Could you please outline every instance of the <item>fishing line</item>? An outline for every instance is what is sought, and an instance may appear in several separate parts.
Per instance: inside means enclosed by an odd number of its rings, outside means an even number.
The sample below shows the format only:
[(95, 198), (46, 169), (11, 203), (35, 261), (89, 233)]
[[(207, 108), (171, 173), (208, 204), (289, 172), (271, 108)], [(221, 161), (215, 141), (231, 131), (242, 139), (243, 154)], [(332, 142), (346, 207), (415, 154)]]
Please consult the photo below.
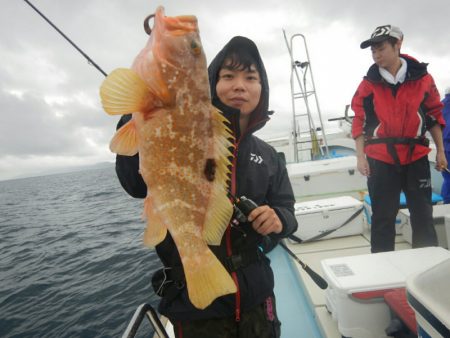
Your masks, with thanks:
[(102, 70), (89, 56), (85, 53), (72, 41), (55, 25), (42, 13), (28, 0), (23, 0), (33, 9), (46, 21), (59, 33), (79, 52), (87, 59), (88, 63), (89, 64), (93, 66), (98, 70), (106, 77), (107, 73)]

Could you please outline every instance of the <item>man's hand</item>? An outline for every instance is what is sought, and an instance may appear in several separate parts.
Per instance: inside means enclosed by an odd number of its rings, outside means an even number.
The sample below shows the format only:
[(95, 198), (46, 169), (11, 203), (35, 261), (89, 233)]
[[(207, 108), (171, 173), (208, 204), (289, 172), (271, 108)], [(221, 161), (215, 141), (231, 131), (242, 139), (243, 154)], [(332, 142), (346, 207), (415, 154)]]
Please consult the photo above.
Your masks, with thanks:
[(253, 227), (255, 231), (262, 235), (267, 235), (271, 233), (280, 233), (282, 230), (282, 224), (278, 216), (274, 210), (267, 205), (263, 205), (256, 208), (248, 215), (248, 220), (252, 223), (252, 227)]
[(355, 144), (357, 161), (357, 168), (360, 173), (364, 176), (370, 176), (370, 168), (364, 152), (364, 139), (363, 135), (359, 135), (355, 140)]
[(436, 170), (441, 171), (445, 170), (448, 166), (448, 163), (444, 151), (438, 151), (436, 155), (436, 167), (435, 165)]
[(370, 167), (368, 162), (365, 156), (363, 155), (361, 156), (357, 156), (357, 167), (359, 172), (364, 176), (370, 176)]
[(442, 130), (442, 126), (438, 124), (435, 124), (429, 131), (431, 135), (436, 146), (436, 167), (435, 165), (436, 170), (441, 171), (445, 170), (446, 169), (448, 164), (446, 159), (444, 147), (443, 142)]

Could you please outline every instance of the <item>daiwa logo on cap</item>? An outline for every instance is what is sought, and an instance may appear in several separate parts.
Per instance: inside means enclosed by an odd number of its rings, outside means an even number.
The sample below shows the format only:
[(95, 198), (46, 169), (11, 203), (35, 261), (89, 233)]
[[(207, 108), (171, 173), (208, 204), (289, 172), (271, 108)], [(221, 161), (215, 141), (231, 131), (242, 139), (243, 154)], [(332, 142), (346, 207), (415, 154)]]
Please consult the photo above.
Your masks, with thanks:
[(390, 25), (382, 25), (384, 26), (379, 26), (375, 28), (375, 29), (371, 35), (370, 39), (367, 40), (362, 42), (360, 46), (363, 49), (368, 47), (374, 44), (379, 43), (385, 40), (389, 37), (392, 37), (402, 41), (403, 37), (403, 33), (398, 27)]
[(374, 32), (372, 33), (371, 38), (373, 38), (379, 36), (391, 36), (395, 38), (400, 39), (404, 36), (403, 35), (399, 28), (394, 26), (388, 25), (383, 25), (385, 26), (380, 26), (376, 28)]
[(390, 29), (391, 31), (391, 26), (389, 25), (384, 25), (386, 26), (381, 26), (377, 27), (373, 33), (372, 32), (371, 38), (378, 36), (387, 35), (389, 35)]

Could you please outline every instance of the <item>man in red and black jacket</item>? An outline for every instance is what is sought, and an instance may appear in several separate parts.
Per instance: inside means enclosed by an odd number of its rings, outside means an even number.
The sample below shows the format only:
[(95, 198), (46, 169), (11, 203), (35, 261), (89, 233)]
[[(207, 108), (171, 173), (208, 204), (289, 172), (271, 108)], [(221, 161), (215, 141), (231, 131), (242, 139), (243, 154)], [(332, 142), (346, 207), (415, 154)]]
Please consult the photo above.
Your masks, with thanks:
[(437, 150), (436, 169), (440, 171), (447, 167), (442, 138), (442, 129), (445, 125), (442, 113), (442, 106), (437, 88), (432, 77), (427, 71), (427, 64), (419, 62), (408, 55), (400, 54), (400, 50), (403, 40), (403, 34), (398, 27), (387, 25), (377, 27), (369, 39), (361, 43), (361, 49), (371, 46), (372, 56), (375, 63), (371, 66), (352, 99), (352, 108), (355, 113), (352, 128), (352, 134), (356, 144), (358, 170), (368, 178), (368, 187), (373, 215), (371, 227), (371, 252), (394, 251), (395, 239), (395, 221), (399, 206), (399, 196), (402, 189), (405, 194), (410, 213), (413, 233), (412, 244), (413, 248), (437, 245), (437, 236), (433, 225), (431, 195), (431, 175), (427, 156), (430, 151), (428, 139), (424, 136), (427, 131), (431, 134)]

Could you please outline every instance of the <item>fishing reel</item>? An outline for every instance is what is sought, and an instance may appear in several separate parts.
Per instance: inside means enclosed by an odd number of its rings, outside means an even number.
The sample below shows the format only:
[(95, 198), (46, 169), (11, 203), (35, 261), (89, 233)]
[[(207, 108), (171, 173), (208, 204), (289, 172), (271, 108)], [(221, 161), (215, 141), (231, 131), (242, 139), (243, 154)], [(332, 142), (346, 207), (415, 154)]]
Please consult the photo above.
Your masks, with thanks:
[[(265, 253), (270, 251), (278, 244), (298, 263), (312, 279), (316, 285), (325, 290), (328, 286), (327, 281), (314, 271), (307, 265), (300, 260), (286, 245), (283, 241), (277, 240), (273, 240), (268, 236), (263, 236), (263, 243), (261, 249)], [(235, 203), (233, 204), (234, 210), (234, 218), (233, 222), (248, 222), (248, 216), (258, 205), (253, 201), (243, 196), (239, 198), (230, 195)]]
[(234, 219), (239, 223), (243, 223), (248, 222), (248, 216), (251, 212), (253, 210), (259, 206), (256, 203), (249, 199), (244, 196), (235, 199), (233, 207), (234, 207)]

